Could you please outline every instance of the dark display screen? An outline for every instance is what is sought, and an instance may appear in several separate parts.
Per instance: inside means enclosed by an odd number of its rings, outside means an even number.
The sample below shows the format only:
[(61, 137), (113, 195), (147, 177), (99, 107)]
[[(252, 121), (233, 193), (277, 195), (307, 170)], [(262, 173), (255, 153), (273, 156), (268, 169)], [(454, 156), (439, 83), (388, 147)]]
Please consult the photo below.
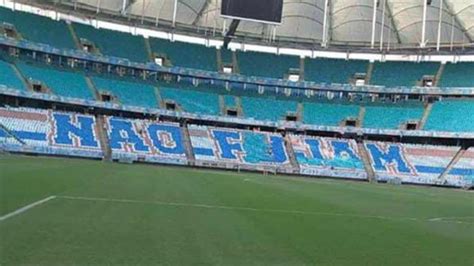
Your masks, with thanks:
[(282, 15), (283, 4), (283, 0), (222, 0), (221, 13), (222, 16), (237, 18), (245, 20), (253, 20), (272, 23), (281, 23)]

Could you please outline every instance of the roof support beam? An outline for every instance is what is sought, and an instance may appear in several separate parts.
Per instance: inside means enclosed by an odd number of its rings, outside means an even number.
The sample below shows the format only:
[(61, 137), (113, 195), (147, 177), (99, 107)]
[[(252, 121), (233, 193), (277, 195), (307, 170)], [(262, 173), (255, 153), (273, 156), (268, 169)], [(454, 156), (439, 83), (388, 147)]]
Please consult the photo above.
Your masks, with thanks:
[(322, 42), (321, 46), (323, 47), (327, 47), (328, 26), (328, 24), (329, 0), (325, 0), (324, 9), (323, 25)]
[(172, 25), (173, 29), (175, 27), (177, 12), (178, 4), (178, 0), (174, 0), (173, 16), (172, 19)]
[(377, 1), (379, 0), (373, 0), (373, 10), (372, 27), (371, 44), (371, 48), (374, 48), (375, 42), (375, 32), (376, 24), (377, 6)]
[(385, 27), (385, 19), (386, 5), (386, 1), (388, 0), (383, 0), (383, 4), (382, 19), (381, 25), (380, 42), (380, 48), (379, 48), (382, 52), (383, 48), (383, 42)]
[(427, 6), (427, 0), (423, 0), (423, 8), (422, 25), (422, 30), (421, 37), (420, 48), (422, 48), (426, 47), (426, 40), (425, 42), (426, 34), (426, 24)]
[(440, 0), (439, 12), (438, 25), (437, 37), (436, 48), (438, 52), (440, 50), (441, 34), (442, 19), (443, 7), (443, 0)]
[(98, 14), (100, 12), (101, 0), (97, 0), (96, 13)]

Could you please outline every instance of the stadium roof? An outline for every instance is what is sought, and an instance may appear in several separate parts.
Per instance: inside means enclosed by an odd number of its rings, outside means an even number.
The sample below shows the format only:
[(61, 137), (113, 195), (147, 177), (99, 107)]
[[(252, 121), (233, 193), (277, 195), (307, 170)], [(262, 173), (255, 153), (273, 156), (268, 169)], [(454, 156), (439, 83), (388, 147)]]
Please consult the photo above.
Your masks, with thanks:
[[(292, 41), (296, 39), (302, 43), (337, 45), (390, 46), (394, 48), (399, 47), (413, 47), (436, 46), (438, 42), (442, 46), (460, 46), (474, 43), (474, 0), (411, 0), (284, 0), (282, 24), (278, 26), (273, 26), (252, 22), (242, 22), (237, 32), (237, 36), (249, 38), (259, 38), (263, 40), (275, 39), (279, 41)], [(169, 24), (174, 26), (187, 28), (194, 27), (204, 32), (220, 35), (230, 23), (220, 17), (220, 0), (61, 0), (65, 4), (74, 4), (75, 7), (95, 9), (100, 12), (115, 13), (122, 16), (135, 17), (162, 25)]]

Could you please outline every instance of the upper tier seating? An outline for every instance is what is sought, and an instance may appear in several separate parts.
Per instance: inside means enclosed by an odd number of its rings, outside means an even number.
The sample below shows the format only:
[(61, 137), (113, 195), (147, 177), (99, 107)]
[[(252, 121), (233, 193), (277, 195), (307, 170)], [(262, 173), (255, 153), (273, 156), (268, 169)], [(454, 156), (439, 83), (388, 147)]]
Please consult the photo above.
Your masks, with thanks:
[(424, 75), (428, 75), (435, 76), (440, 66), (440, 63), (431, 63), (427, 62), (423, 63), (401, 62), (376, 62), (372, 74), (372, 78), (369, 84), (379, 85), (383, 85), (388, 87), (405, 86), (413, 86), (420, 85), (416, 82), (421, 80)]
[(61, 96), (86, 99), (90, 100), (94, 99), (92, 92), (89, 89), (84, 76), (80, 73), (61, 71), (55, 69), (37, 66), (18, 61), (16, 64), (18, 68), (27, 79), (36, 81), (40, 81), (44, 84), (56, 94)]
[(341, 83), (343, 84), (348, 83), (355, 73), (367, 73), (368, 61), (358, 60), (350, 60), (334, 59), (322, 58), (312, 59), (306, 58), (305, 60), (304, 79), (310, 81), (321, 83)]
[(443, 100), (434, 104), (425, 126), (425, 130), (450, 131), (455, 131), (474, 132), (474, 101), (470, 100)]
[(341, 121), (349, 117), (357, 118), (359, 111), (359, 106), (352, 104), (330, 103), (304, 102), (303, 105), (303, 120), (305, 123), (318, 125), (335, 126), (340, 126)]
[(243, 112), (245, 117), (254, 118), (258, 120), (268, 120), (272, 121), (285, 120), (285, 116), (287, 112), (291, 112), (295, 113), (297, 108), (297, 102), (295, 101), (278, 100), (269, 98), (259, 97), (242, 97), (242, 106)]
[(22, 82), (20, 78), (14, 70), (12, 66), (7, 62), (3, 61), (0, 60), (0, 85), (2, 85), (19, 90), (26, 90), (24, 83)]
[(460, 63), (452, 64), (450, 63), (446, 64), (445, 68), (438, 85), (442, 87), (474, 87), (474, 62), (464, 62)]
[(399, 129), (401, 124), (408, 121), (413, 120), (419, 121), (422, 118), (424, 109), (421, 104), (417, 105), (403, 106), (402, 104), (398, 105), (388, 103), (383, 106), (366, 106), (366, 111), (363, 124), (363, 127), (370, 128), (378, 128), (395, 129)]
[(76, 49), (76, 46), (70, 33), (68, 27), (64, 21), (55, 21), (49, 18), (18, 11), (12, 11), (9, 9), (0, 7), (0, 25), (4, 22), (14, 25), (16, 29), (23, 38), (31, 41), (50, 45), (59, 48)]
[(145, 48), (145, 41), (143, 37), (121, 32), (104, 29), (95, 29), (94, 27), (75, 23), (73, 26), (79, 38), (84, 38), (91, 42), (99, 49), (102, 54), (116, 57), (127, 58), (135, 62), (145, 62), (150, 61)]
[(193, 113), (213, 115), (219, 115), (220, 113), (218, 95), (216, 94), (205, 92), (187, 89), (178, 89), (167, 87), (160, 87), (159, 91), (161, 96), (162, 100), (169, 100), (173, 101), (179, 105), (182, 109), (182, 111)]
[(288, 73), (290, 68), (299, 68), (299, 57), (295, 56), (283, 55), (278, 55), (266, 53), (250, 52), (252, 51), (242, 52), (239, 51), (237, 54), (240, 74), (250, 76), (270, 77), (283, 79)]
[(155, 95), (155, 89), (153, 86), (141, 83), (135, 82), (124, 81), (110, 78), (93, 77), (92, 79), (96, 87), (99, 92), (109, 92), (118, 98), (119, 102), (125, 105), (138, 106), (148, 108), (158, 108), (158, 104)]
[(207, 47), (203, 45), (192, 44), (178, 41), (172, 42), (165, 40), (153, 38), (149, 38), (150, 45), (153, 52), (158, 55), (165, 55), (167, 59), (171, 61), (172, 66), (187, 67), (187, 68), (200, 69), (211, 71), (217, 71), (216, 49)]

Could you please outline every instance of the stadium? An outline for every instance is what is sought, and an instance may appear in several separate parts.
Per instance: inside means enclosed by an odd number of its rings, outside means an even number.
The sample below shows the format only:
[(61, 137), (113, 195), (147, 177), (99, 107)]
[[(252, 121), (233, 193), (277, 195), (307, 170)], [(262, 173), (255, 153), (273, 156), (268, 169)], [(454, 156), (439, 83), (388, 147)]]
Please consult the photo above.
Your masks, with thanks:
[(468, 265), (474, 265), (474, 1), (465, 0), (0, 0), (0, 265)]

